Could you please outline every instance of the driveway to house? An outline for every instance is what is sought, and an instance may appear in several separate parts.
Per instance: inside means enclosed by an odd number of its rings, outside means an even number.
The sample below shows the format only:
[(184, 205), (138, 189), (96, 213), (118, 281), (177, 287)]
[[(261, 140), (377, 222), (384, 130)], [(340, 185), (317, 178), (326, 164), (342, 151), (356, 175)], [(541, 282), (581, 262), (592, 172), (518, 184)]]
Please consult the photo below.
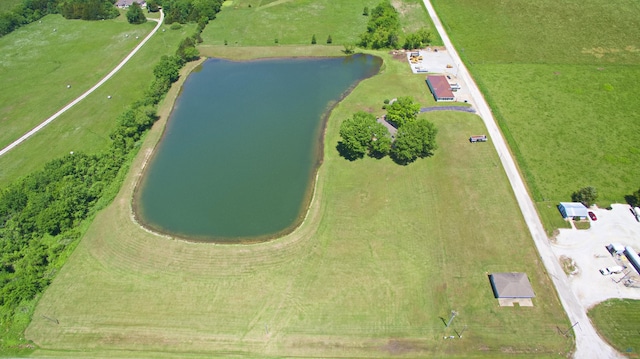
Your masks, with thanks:
[(156, 21), (157, 25), (116, 67), (95, 85), (53, 115), (25, 134), (21, 137), (4, 148), (0, 150), (0, 157), (12, 149), (20, 144), (43, 128), (78, 103), (87, 97), (112, 77), (134, 56), (159, 29), (163, 22), (164, 16), (162, 9), (160, 9), (160, 19), (153, 19), (149, 18), (147, 20)]
[(458, 69), (458, 77), (468, 88), (471, 95), (471, 102), (478, 111), (479, 116), (483, 119), (509, 180), (525, 220), (541, 258), (555, 286), (562, 304), (572, 324), (577, 324), (574, 328), (576, 344), (575, 358), (624, 358), (605, 342), (598, 334), (586, 314), (586, 310), (577, 298), (570, 286), (558, 259), (552, 251), (551, 245), (539, 218), (533, 202), (526, 188), (509, 150), (486, 101), (480, 91), (447, 35), (432, 5), (430, 0), (423, 1), (438, 32)]

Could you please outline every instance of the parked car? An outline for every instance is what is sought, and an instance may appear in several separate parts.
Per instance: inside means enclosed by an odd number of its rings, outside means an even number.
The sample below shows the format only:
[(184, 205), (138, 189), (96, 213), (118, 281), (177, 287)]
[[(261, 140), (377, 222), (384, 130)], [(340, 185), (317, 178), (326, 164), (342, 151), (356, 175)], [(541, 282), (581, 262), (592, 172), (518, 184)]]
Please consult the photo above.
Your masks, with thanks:
[(603, 268), (599, 270), (602, 275), (608, 275), (620, 273), (625, 269), (623, 266), (613, 266), (611, 267)]
[(597, 218), (594, 212), (589, 211), (588, 214), (590, 218), (592, 221), (596, 221), (597, 219)]

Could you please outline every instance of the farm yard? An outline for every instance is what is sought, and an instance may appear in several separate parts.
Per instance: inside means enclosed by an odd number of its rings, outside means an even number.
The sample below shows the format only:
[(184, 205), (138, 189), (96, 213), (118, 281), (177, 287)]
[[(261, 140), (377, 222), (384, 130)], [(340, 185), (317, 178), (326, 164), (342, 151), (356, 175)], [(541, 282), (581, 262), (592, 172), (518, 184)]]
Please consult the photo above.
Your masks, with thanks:
[[(323, 162), (316, 177), (314, 197), (303, 224), (291, 234), (267, 243), (237, 246), (190, 243), (152, 234), (139, 226), (132, 218), (131, 201), (139, 178), (161, 136), (180, 86), (174, 86), (160, 109), (160, 120), (145, 137), (115, 200), (82, 226), (83, 239), (40, 300), (24, 337), (34, 345), (33, 357), (385, 357), (498, 357), (565, 358), (576, 348), (572, 330), (532, 241), (494, 148), (470, 142), (470, 135), (487, 133), (481, 119), (471, 112), (433, 111), (420, 113), (439, 129), (436, 156), (402, 167), (387, 158), (346, 161), (336, 150), (341, 122), (361, 109), (381, 117), (383, 100), (410, 95), (424, 108), (438, 106), (426, 87), (424, 74), (411, 74), (406, 57), (399, 59), (386, 51), (365, 51), (385, 60), (380, 74), (363, 82), (331, 110), (325, 134)], [(583, 185), (598, 186), (603, 204), (621, 200), (625, 194), (636, 189), (637, 129), (630, 116), (637, 108), (637, 91), (632, 85), (637, 77), (637, 29), (631, 27), (637, 7), (631, 4), (600, 4), (590, 0), (583, 10), (576, 1), (561, 5), (546, 0), (529, 5), (528, 14), (490, 2), (463, 1), (454, 3), (434, 2), (454, 42), (491, 104), (549, 230), (559, 227), (558, 212), (547, 208)], [(338, 56), (367, 27), (363, 7), (374, 8), (376, 2), (234, 0), (226, 2), (222, 12), (204, 30), (201, 54), (242, 60), (284, 56)], [(194, 24), (163, 33), (102, 89), (19, 148), (0, 158), (0, 187), (70, 150), (97, 151), (105, 147), (113, 119), (149, 84), (153, 64), (161, 54), (174, 51), (179, 41), (196, 28)], [(525, 272), (534, 290), (533, 306), (500, 307), (491, 289), (489, 273)], [(392, 1), (399, 10), (404, 31), (414, 31), (422, 26), (433, 28), (420, 0)], [(598, 324), (618, 317), (618, 304), (602, 304), (592, 314)], [(578, 29), (591, 23), (599, 37), (571, 28), (552, 39), (559, 21), (567, 19)], [(616, 18), (625, 34), (607, 28), (597, 17)], [(580, 132), (585, 145), (557, 155)], [(104, 65), (85, 65), (86, 83)], [(0, 40), (0, 50), (8, 37), (35, 30), (33, 23)], [(629, 343), (613, 338), (612, 343), (622, 352)], [(130, 26), (122, 23), (112, 31), (118, 37)], [(533, 39), (534, 29), (549, 36)], [(318, 45), (309, 45), (311, 35), (317, 35)], [(47, 92), (31, 93), (35, 102)], [(106, 95), (128, 93), (108, 101)], [(74, 85), (65, 91), (81, 91)], [(323, 41), (331, 34), (333, 44)]]
[[(444, 111), (426, 115), (440, 128), (440, 149), (434, 158), (401, 167), (388, 160), (345, 161), (335, 150), (339, 122), (359, 108), (379, 108), (380, 101), (372, 101), (381, 84), (393, 82), (400, 88), (393, 93), (402, 96), (424, 88), (422, 76), (412, 76), (403, 63), (380, 53), (386, 59), (386, 72), (361, 83), (332, 113), (327, 130), (324, 163), (318, 175), (316, 194), (304, 224), (291, 235), (273, 242), (249, 246), (215, 246), (162, 239), (143, 230), (130, 220), (130, 197), (142, 163), (162, 132), (157, 126), (148, 137), (121, 192), (111, 206), (99, 214), (69, 262), (40, 302), (35, 317), (50, 316), (60, 323), (35, 319), (26, 334), (41, 347), (34, 356), (73, 355), (77, 349), (89, 350), (93, 356), (136, 356), (139, 350), (197, 356), (238, 354), (250, 356), (385, 357), (396, 352), (411, 356), (437, 355), (495, 357), (515, 353), (535, 357), (562, 357), (573, 348), (573, 339), (558, 334), (558, 328), (569, 327), (548, 277), (544, 273), (522, 219), (510, 215), (518, 210), (495, 152), (490, 146), (474, 147), (464, 137), (471, 132), (482, 132), (482, 122), (473, 114)], [(487, 273), (497, 271), (526, 271), (537, 294), (532, 308), (500, 308), (492, 293)], [(447, 319), (453, 309), (459, 313), (451, 327), (446, 330), (441, 317)], [(455, 336), (465, 329), (463, 338), (443, 342), (443, 335)], [(419, 102), (429, 104), (428, 95), (423, 91)]]

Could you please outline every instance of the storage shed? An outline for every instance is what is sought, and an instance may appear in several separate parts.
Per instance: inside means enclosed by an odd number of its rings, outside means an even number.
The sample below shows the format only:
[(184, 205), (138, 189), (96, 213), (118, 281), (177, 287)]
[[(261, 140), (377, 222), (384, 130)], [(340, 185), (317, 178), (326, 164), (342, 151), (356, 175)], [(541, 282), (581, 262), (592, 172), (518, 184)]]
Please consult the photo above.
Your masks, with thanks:
[(577, 202), (561, 202), (558, 207), (559, 210), (563, 217), (564, 218), (569, 218), (578, 217), (582, 219), (586, 219), (588, 215), (588, 208), (581, 203)]
[(444, 75), (432, 75), (427, 77), (426, 81), (428, 86), (436, 101), (454, 101), (454, 96), (449, 83)]
[(493, 273), (489, 275), (490, 281), (495, 298), (497, 298), (501, 306), (513, 306), (516, 302), (521, 306), (533, 306), (531, 298), (535, 297), (533, 290), (526, 274), (527, 273), (515, 272), (507, 272), (505, 273)]

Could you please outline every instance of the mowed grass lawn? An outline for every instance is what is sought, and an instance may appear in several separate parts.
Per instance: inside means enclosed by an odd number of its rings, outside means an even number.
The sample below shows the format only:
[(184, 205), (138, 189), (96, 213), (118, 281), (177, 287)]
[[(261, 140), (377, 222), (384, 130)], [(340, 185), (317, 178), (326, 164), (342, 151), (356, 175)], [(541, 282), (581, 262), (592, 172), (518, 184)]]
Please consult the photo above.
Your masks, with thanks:
[(593, 307), (588, 314), (591, 319), (601, 331), (602, 336), (616, 349), (632, 358), (636, 358), (640, 356), (640, 330), (637, 324), (640, 322), (640, 301), (627, 299), (610, 299)]
[(491, 104), (493, 110), (526, 178), (531, 193), (541, 208), (553, 203), (570, 200), (571, 193), (584, 186), (595, 186), (599, 193), (599, 205), (606, 206), (613, 202), (624, 202), (624, 196), (638, 189), (640, 173), (640, 121), (636, 120), (640, 109), (640, 87), (636, 85), (640, 75), (640, 29), (637, 22), (640, 11), (640, 3), (617, 0), (606, 2), (591, 0), (550, 1), (543, 0), (507, 6), (498, 1), (459, 0), (455, 2), (435, 0), (435, 5), (451, 37)]
[[(4, 81), (0, 97), (0, 143), (2, 148), (56, 112), (96, 83), (116, 66), (154, 26), (155, 22), (137, 26), (130, 25), (120, 19), (94, 22), (75, 20), (65, 20), (57, 15), (49, 15), (41, 22), (28, 25), (7, 36), (0, 39), (0, 64), (0, 80)], [(118, 73), (92, 94), (32, 137), (0, 158), (0, 189), (19, 177), (41, 168), (47, 161), (72, 151), (94, 153), (107, 147), (110, 141), (109, 133), (115, 126), (117, 116), (124, 112), (133, 101), (140, 99), (153, 78), (152, 69), (162, 55), (170, 55), (175, 52), (180, 41), (193, 33), (196, 25), (189, 25), (177, 30), (171, 30), (165, 25), (145, 45)], [(73, 84), (70, 89), (65, 88), (67, 83)], [(49, 40), (37, 40), (46, 36)]]
[[(337, 154), (339, 123), (359, 109), (381, 114), (382, 99), (412, 94), (424, 106), (432, 103), (422, 76), (410, 74), (407, 64), (382, 54), (386, 62), (380, 75), (362, 82), (331, 114), (327, 128), (323, 162), (318, 174), (316, 192), (306, 219), (296, 231), (281, 239), (257, 245), (218, 245), (182, 242), (150, 234), (131, 221), (131, 197), (143, 163), (162, 134), (162, 123), (158, 123), (147, 137), (119, 195), (109, 207), (99, 213), (73, 255), (41, 299), (25, 336), (40, 347), (33, 356), (148, 357), (215, 357), (232, 356), (265, 357), (512, 357), (565, 357), (573, 347), (573, 340), (557, 334), (570, 326), (536, 252), (495, 151), (490, 144), (469, 144), (468, 135), (485, 131), (482, 121), (474, 114), (443, 112), (427, 114), (439, 129), (439, 149), (434, 157), (399, 167), (389, 159), (348, 162)], [(499, 307), (489, 286), (489, 272), (525, 271), (536, 293), (533, 307)], [(444, 329), (452, 309), (459, 312), (450, 328)], [(454, 335), (463, 331), (462, 339), (443, 340), (443, 336)], [(59, 325), (43, 317), (55, 318)]]
[[(377, 0), (334, 1), (330, 0), (235, 0), (226, 2), (216, 19), (209, 24), (202, 35), (205, 45), (224, 45), (225, 39), (228, 46), (270, 46), (277, 45), (311, 45), (312, 35), (316, 35), (317, 45), (326, 44), (328, 37), (331, 36), (333, 45), (355, 44), (360, 34), (366, 31), (366, 26), (370, 17), (362, 15), (364, 8), (368, 6), (369, 12), (381, 1)], [(426, 24), (428, 17), (421, 0), (398, 0), (393, 2), (400, 15), (403, 32), (413, 32), (424, 26), (430, 27)], [(435, 29), (433, 32), (434, 43), (440, 44), (440, 40)]]

